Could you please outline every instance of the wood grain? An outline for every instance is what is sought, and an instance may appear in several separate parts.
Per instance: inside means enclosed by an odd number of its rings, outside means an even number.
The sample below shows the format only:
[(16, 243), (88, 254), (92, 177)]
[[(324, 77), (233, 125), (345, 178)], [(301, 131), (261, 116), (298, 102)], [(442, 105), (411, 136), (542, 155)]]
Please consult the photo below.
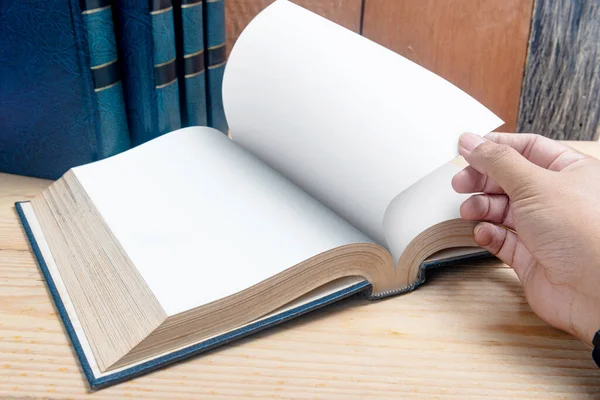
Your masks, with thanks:
[[(292, 2), (333, 21), (343, 26), (358, 33), (360, 29), (362, 0), (292, 0)], [(262, 10), (275, 0), (226, 0), (226, 18), (227, 52), (228, 56), (233, 45), (243, 30), (252, 19)]]
[[(30, 198), (48, 185), (48, 181), (0, 174), (0, 340), (0, 398), (29, 399), (78, 399), (85, 398), (110, 399), (287, 398), (385, 399), (414, 398), (462, 399), (483, 396), (496, 399), (555, 398), (591, 399), (600, 397), (600, 371), (591, 360), (589, 349), (579, 341), (548, 326), (532, 313), (524, 298), (520, 284), (512, 270), (497, 262), (443, 269), (429, 276), (426, 284), (411, 294), (374, 302), (354, 297), (206, 354), (121, 384), (92, 393), (88, 391), (87, 384), (17, 218), (13, 202)], [(600, 158), (600, 143), (574, 142), (573, 146)]]
[(585, 140), (596, 139), (600, 136), (600, 0), (560, 1), (536, 0), (526, 69), (524, 79), (518, 126), (519, 132), (534, 132), (557, 139)]
[(391, 49), (443, 77), (468, 93), (496, 113), (506, 123), (498, 130), (513, 132), (516, 126), (524, 65), (527, 47), (533, 0), (401, 0), (365, 0), (363, 35)]

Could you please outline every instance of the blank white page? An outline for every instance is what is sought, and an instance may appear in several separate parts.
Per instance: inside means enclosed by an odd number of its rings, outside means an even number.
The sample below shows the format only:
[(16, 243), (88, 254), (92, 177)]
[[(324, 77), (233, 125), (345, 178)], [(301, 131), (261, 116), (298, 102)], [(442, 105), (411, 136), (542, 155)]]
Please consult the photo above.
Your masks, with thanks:
[(230, 54), (224, 77), (223, 96), (226, 115), (233, 139), (247, 148), (350, 221), (381, 244), (385, 244), (382, 223), (385, 210), (395, 196), (428, 173), (457, 156), (457, 140), (462, 131), (484, 134), (501, 125), (502, 121), (487, 109), (465, 93), (441, 78), (393, 52), (361, 36), (286, 0), (277, 0), (254, 19), (239, 37)]
[(260, 162), (241, 147), (216, 130), (204, 127), (194, 127), (179, 130), (153, 140), (129, 151), (95, 163), (75, 168), (75, 174), (111, 230), (123, 247), (169, 316), (232, 294), (249, 287), (319, 253), (346, 244), (372, 241), (315, 200)]

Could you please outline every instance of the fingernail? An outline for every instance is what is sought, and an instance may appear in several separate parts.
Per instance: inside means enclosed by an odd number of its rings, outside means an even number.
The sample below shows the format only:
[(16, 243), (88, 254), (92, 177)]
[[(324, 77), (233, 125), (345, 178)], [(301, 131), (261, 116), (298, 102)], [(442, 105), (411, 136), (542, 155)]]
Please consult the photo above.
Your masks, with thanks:
[(483, 247), (489, 246), (493, 239), (493, 235), (489, 231), (485, 232), (487, 226), (494, 226), (485, 222), (480, 222), (474, 229), (473, 234), (473, 238), (476, 244)]
[(479, 145), (484, 142), (484, 139), (478, 135), (471, 133), (466, 133), (461, 135), (459, 141), (459, 147), (469, 152), (473, 151)]

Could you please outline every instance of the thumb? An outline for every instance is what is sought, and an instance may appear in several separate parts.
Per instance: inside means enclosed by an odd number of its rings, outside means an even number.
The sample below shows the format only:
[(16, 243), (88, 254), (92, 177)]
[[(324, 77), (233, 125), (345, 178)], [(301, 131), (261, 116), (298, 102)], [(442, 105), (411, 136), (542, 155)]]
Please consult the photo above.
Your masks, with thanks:
[(513, 195), (516, 189), (530, 183), (535, 181), (543, 171), (540, 167), (534, 164), (521, 155), (518, 151), (506, 144), (499, 144), (485, 139), (480, 136), (470, 133), (466, 133), (461, 136), (459, 142), (459, 152), (470, 165), (470, 166), (483, 175), (490, 178), (498, 184), (509, 196)]

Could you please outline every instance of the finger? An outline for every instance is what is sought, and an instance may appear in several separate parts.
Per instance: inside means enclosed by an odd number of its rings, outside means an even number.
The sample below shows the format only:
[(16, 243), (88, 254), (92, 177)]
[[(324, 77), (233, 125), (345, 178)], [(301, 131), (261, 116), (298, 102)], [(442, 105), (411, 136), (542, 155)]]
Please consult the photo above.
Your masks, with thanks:
[(484, 176), (488, 176), (496, 182), (508, 195), (512, 196), (517, 189), (524, 187), (541, 178), (541, 174), (544, 170), (538, 166), (529, 161), (513, 148), (505, 144), (499, 144), (474, 134), (469, 133), (461, 135), (459, 142), (459, 152), (472, 167)]
[(493, 224), (486, 222), (482, 222), (475, 227), (474, 234), (474, 239), (477, 244), (500, 259), (504, 263), (512, 267), (523, 285), (527, 286), (530, 276), (535, 264), (533, 257), (514, 232)]
[(534, 134), (517, 134), (493, 132), (485, 136), (485, 138), (496, 143), (510, 146), (520, 153), (527, 159), (540, 167), (554, 171), (561, 171), (573, 163), (585, 158), (585, 155), (562, 143), (540, 135)]
[(487, 221), (496, 224), (500, 224), (514, 230), (515, 229), (509, 202), (509, 198), (505, 195), (490, 195), (483, 194), (470, 197), (461, 204), (460, 211), (461, 218), (473, 221)]
[(493, 194), (503, 194), (504, 192), (502, 188), (492, 179), (488, 176), (480, 173), (471, 166), (467, 166), (453, 177), (452, 181), (452, 185), (455, 191), (459, 193), (477, 193), (479, 192)]

